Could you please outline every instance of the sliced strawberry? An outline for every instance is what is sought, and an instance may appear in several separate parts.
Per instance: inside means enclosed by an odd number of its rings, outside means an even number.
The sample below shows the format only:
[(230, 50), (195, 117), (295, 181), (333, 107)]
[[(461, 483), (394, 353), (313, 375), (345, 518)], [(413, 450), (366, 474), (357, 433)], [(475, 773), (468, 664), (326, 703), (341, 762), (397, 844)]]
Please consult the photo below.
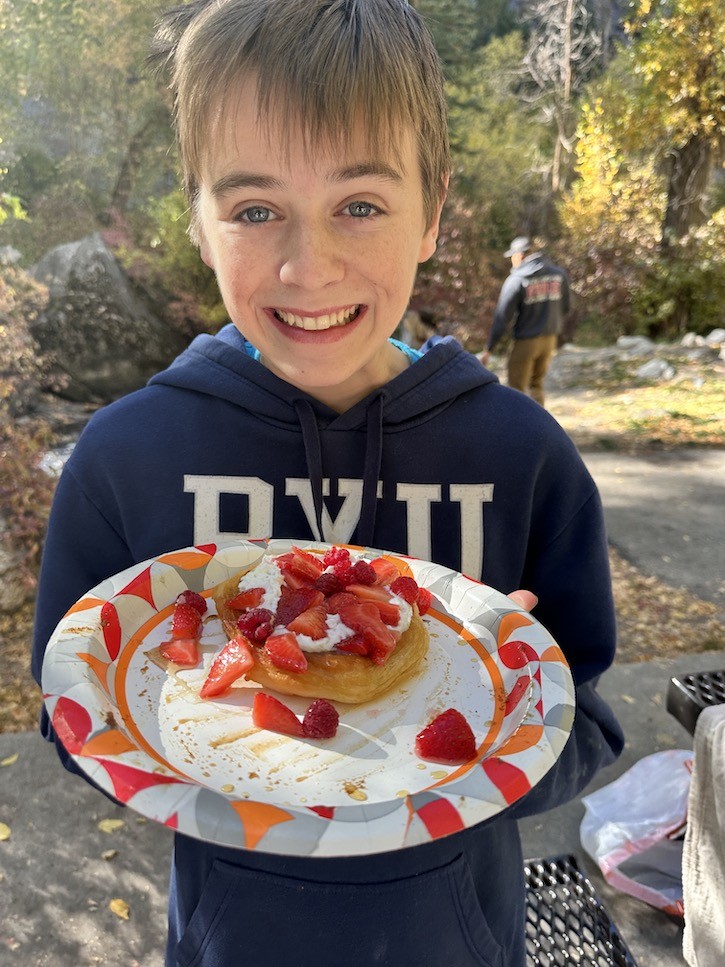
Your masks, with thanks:
[(321, 557), (312, 554), (293, 546), (293, 558), (289, 565), (289, 569), (295, 574), (300, 577), (314, 582), (324, 570), (325, 566)]
[(395, 647), (398, 636), (394, 633), (383, 623), (375, 603), (358, 601), (358, 603), (344, 605), (338, 612), (344, 624), (356, 632), (363, 635), (369, 649), (369, 654), (372, 661), (377, 664), (383, 665)]
[(364, 601), (369, 601), (375, 605), (383, 622), (388, 625), (397, 625), (400, 619), (399, 607), (392, 603), (390, 593), (384, 586), (376, 585), (350, 584), (346, 590)]
[(234, 610), (242, 611), (259, 607), (264, 596), (265, 592), (264, 588), (251, 588), (240, 593), (227, 602), (227, 606)]
[(290, 708), (274, 697), (263, 692), (258, 692), (254, 698), (252, 713), (253, 724), (259, 728), (277, 732), (297, 737), (303, 737), (305, 733), (302, 723)]
[(403, 598), (411, 606), (416, 603), (419, 591), (419, 587), (416, 581), (412, 577), (402, 576), (394, 580), (390, 585), (390, 590), (396, 595)]
[(370, 564), (374, 570), (376, 575), (376, 584), (388, 584), (400, 576), (400, 572), (397, 566), (390, 560), (384, 557), (380, 557), (372, 560)]
[(200, 615), (204, 615), (207, 611), (208, 606), (206, 601), (202, 595), (196, 592), (187, 589), (179, 594), (176, 599), (176, 604), (188, 604), (195, 608), (199, 613)]
[(254, 659), (249, 641), (242, 635), (230, 640), (215, 658), (212, 664), (208, 675), (200, 691), (200, 698), (210, 698), (221, 694), (227, 691), (231, 685), (247, 672), (254, 664)]
[(308, 663), (304, 653), (300, 647), (294, 634), (288, 632), (270, 636), (266, 641), (264, 646), (273, 664), (281, 669), (292, 672), (299, 673), (306, 671)]
[(370, 649), (363, 635), (356, 634), (339, 642), (335, 645), (336, 649), (345, 653), (363, 655), (368, 655)]
[(343, 591), (344, 585), (337, 575), (333, 572), (323, 572), (316, 580), (314, 586), (316, 589), (322, 591), (327, 598), (332, 595)]
[(197, 665), (199, 660), (198, 641), (195, 637), (190, 638), (177, 638), (173, 640), (162, 643), (160, 647), (161, 654), (168, 660), (178, 665), (182, 665), (192, 667)]
[(309, 589), (314, 589), (315, 581), (301, 576), (290, 570), (286, 570), (284, 573), (284, 586), (294, 590)]
[(418, 733), (415, 742), (415, 752), (420, 758), (435, 762), (448, 763), (460, 763), (468, 761), (475, 756), (476, 750), (475, 736), (465, 717), (458, 711), (451, 708), (436, 716), (431, 723)]
[(312, 639), (317, 640), (325, 637), (326, 633), (326, 627), (327, 611), (324, 604), (319, 604), (303, 612), (287, 625), (288, 629), (298, 635), (304, 635)]
[(317, 590), (311, 587), (305, 587), (294, 589), (283, 586), (276, 613), (276, 623), (285, 627), (301, 613), (325, 601), (323, 592)]
[(175, 605), (172, 620), (171, 636), (175, 639), (189, 639), (198, 638), (201, 632), (202, 627), (200, 614), (196, 608), (188, 604), (182, 603)]
[(420, 588), (418, 593), (417, 600), (418, 611), (421, 616), (427, 613), (431, 607), (432, 599), (432, 594), (427, 588)]
[(359, 598), (352, 594), (345, 591), (333, 595), (325, 601), (325, 606), (328, 613), (333, 614), (339, 613), (340, 608), (347, 604), (354, 604), (359, 601)]
[(334, 706), (328, 701), (324, 699), (316, 699), (308, 708), (303, 719), (303, 728), (306, 737), (317, 739), (331, 738), (336, 734), (339, 723), (339, 714)]

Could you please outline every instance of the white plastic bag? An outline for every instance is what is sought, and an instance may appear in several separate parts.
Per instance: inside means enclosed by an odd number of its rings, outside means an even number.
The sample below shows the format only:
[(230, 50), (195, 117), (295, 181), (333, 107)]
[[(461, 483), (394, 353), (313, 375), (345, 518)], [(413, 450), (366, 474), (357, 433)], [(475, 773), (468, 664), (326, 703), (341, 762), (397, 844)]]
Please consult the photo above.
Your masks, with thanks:
[(682, 916), (682, 842), (686, 825), (688, 796), (693, 764), (693, 752), (688, 750), (666, 750), (643, 758), (612, 783), (583, 798), (586, 811), (580, 830), (582, 846), (599, 866), (606, 881), (611, 885), (672, 915)]

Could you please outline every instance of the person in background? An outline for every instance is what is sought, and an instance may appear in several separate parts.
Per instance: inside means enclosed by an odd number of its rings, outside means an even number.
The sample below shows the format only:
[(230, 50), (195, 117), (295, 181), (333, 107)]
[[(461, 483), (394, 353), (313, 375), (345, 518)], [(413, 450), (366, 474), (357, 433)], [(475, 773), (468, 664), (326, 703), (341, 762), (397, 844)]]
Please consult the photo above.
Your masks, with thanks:
[(529, 238), (520, 236), (514, 239), (504, 256), (511, 259), (512, 269), (501, 290), (486, 348), (479, 358), (486, 366), (490, 354), (503, 336), (513, 327), (513, 342), (508, 361), (508, 385), (529, 395), (544, 406), (544, 379), (557, 348), (557, 341), (570, 310), (570, 289), (566, 272), (546, 259), (540, 251), (529, 252), (532, 246)]

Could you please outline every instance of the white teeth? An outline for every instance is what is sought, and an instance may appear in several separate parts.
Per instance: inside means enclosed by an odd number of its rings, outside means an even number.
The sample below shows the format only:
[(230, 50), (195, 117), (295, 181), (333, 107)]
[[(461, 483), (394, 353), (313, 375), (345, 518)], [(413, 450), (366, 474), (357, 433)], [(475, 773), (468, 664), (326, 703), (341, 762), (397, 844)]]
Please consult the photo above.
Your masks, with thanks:
[(274, 310), (277, 317), (288, 325), (311, 331), (323, 330), (332, 327), (345, 325), (358, 311), (359, 306), (353, 306), (340, 311), (339, 312), (316, 317), (309, 317), (296, 315), (280, 310)]

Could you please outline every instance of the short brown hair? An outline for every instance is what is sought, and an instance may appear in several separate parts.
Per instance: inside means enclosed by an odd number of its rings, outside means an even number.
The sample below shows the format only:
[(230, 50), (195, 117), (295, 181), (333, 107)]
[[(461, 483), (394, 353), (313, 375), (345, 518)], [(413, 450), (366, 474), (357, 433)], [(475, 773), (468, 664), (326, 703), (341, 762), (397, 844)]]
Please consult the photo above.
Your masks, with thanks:
[(355, 120), (362, 120), (373, 148), (382, 145), (395, 153), (396, 131), (405, 125), (416, 133), (426, 219), (430, 225), (443, 196), (450, 163), (444, 83), (440, 62), (427, 27), (407, 0), (196, 0), (168, 12), (158, 25), (152, 58), (169, 66), (184, 187), (193, 209), (214, 108), (228, 109), (224, 96), (241, 80), (253, 76), (257, 82), (259, 118), (264, 122), (273, 107), (287, 132), (298, 124), (308, 147), (337, 146), (351, 137)]

